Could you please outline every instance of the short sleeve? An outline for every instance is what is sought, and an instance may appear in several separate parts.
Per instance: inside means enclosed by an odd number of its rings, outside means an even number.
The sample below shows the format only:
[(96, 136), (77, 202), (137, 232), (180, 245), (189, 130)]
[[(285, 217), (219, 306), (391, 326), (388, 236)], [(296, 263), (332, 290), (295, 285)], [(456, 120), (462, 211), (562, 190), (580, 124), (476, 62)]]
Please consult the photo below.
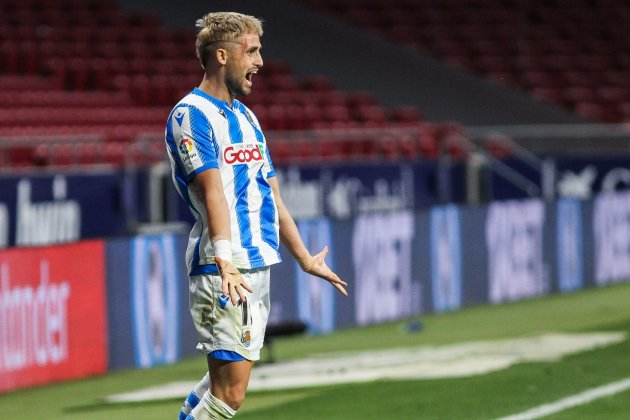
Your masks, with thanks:
[(186, 181), (190, 183), (196, 174), (211, 168), (218, 168), (218, 146), (211, 125), (205, 115), (198, 108), (184, 104), (175, 108), (171, 114), (167, 128), (167, 137), (172, 136), (172, 153), (179, 166), (184, 172)]

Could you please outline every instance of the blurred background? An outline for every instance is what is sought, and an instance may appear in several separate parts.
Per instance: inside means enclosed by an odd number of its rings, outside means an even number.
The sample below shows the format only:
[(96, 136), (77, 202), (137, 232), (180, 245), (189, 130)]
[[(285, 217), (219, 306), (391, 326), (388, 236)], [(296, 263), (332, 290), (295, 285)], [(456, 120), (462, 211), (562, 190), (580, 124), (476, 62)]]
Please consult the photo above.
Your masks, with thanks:
[(256, 75), (252, 94), (242, 99), (261, 121), (285, 199), (312, 253), (329, 244), (331, 267), (350, 283), (350, 298), (342, 301), (328, 288), (304, 276), (283, 248), (284, 263), (273, 269), (271, 325), (280, 333), (293, 331), (296, 324), (315, 334), (481, 304), (505, 302), (630, 280), (630, 4), (623, 0), (422, 0), (190, 1), (185, 3), (142, 0), (0, 0), (0, 249), (0, 362), (0, 392), (125, 368), (169, 364), (194, 353), (194, 334), (188, 311), (184, 252), (192, 218), (173, 188), (163, 140), (165, 121), (174, 103), (200, 83), (202, 71), (195, 56), (195, 20), (210, 11), (232, 10), (263, 18), (263, 69)]

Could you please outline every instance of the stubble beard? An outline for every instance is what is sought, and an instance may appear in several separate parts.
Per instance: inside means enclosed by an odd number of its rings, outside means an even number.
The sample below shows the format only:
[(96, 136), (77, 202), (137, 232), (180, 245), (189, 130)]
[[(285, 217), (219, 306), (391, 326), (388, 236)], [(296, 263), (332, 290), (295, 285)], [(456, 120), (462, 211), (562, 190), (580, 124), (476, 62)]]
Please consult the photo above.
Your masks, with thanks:
[(226, 80), (226, 84), (228, 91), (233, 98), (247, 95), (251, 93), (251, 89), (244, 86), (244, 81), (237, 81), (235, 77), (231, 77)]

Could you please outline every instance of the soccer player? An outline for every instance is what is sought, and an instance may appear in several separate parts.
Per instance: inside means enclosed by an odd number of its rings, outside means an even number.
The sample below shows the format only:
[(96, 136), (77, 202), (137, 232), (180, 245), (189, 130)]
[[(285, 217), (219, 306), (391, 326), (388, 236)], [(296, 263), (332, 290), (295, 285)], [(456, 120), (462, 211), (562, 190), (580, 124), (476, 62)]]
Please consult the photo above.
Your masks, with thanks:
[(281, 240), (304, 271), (330, 282), (341, 293), (347, 297), (346, 284), (326, 264), (327, 247), (314, 256), (306, 249), (293, 219), (282, 200), (264, 135), (254, 114), (235, 97), (251, 93), (254, 76), (263, 65), (260, 38), (263, 32), (260, 20), (254, 17), (232, 12), (209, 13), (197, 22), (198, 33), (196, 43), (197, 55), (204, 70), (202, 83), (179, 102), (169, 114), (165, 135), (174, 183), (179, 193), (188, 204), (196, 219), (190, 235), (186, 256), (189, 275), (190, 309), (199, 340), (197, 348), (207, 355), (208, 373), (193, 390), (184, 404), (180, 418), (193, 419), (232, 418), (243, 402), (253, 362), (259, 359), (270, 305), (269, 290), (270, 266), (281, 261), (278, 249)]

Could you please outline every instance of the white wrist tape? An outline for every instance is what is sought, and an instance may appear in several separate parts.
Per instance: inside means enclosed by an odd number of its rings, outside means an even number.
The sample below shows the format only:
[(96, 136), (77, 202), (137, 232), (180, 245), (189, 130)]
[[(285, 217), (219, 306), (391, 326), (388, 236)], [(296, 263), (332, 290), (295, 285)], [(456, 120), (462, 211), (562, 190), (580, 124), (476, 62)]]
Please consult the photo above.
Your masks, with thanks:
[(214, 250), (214, 254), (224, 260), (231, 262), (232, 260), (232, 253), (231, 244), (229, 240), (221, 239), (222, 240), (213, 241), (212, 244)]

